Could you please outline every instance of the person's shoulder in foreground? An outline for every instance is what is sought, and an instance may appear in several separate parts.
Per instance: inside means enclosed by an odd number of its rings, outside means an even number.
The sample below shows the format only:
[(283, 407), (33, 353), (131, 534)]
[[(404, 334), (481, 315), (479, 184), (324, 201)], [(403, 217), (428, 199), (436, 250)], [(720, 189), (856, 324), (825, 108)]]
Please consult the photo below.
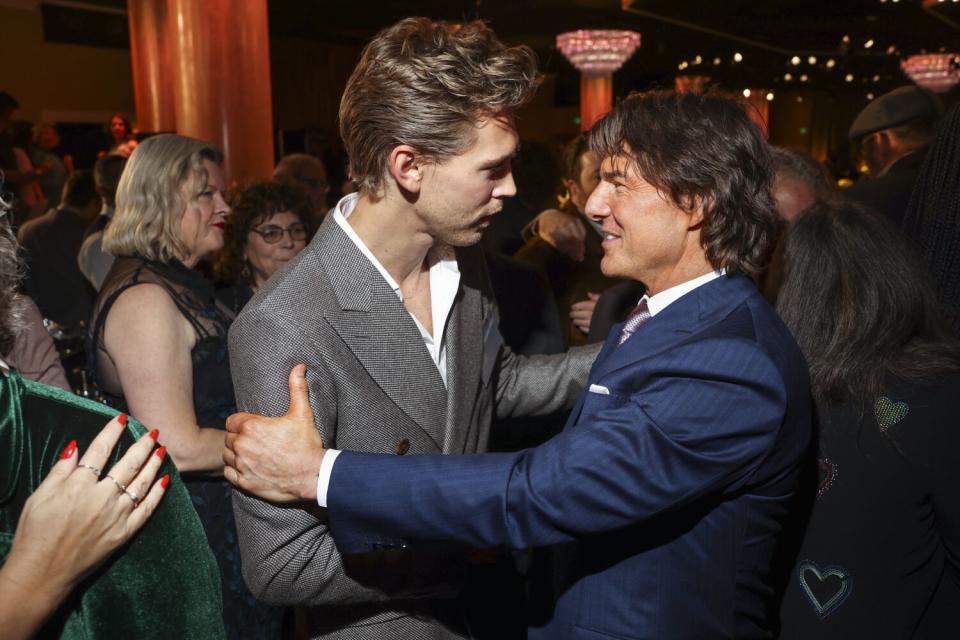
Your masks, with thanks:
[[(59, 637), (118, 636), (157, 638), (167, 637), (218, 638), (224, 635), (221, 616), (220, 583), (216, 565), (191, 502), (171, 460), (166, 457), (159, 472), (169, 475), (165, 496), (142, 530), (111, 559), (107, 569), (95, 572), (63, 602), (43, 628), (41, 635), (52, 634)], [(0, 376), (0, 398), (5, 409), (0, 416), (0, 448), (4, 460), (0, 474), (0, 519), (7, 524), (0, 533), (0, 556), (6, 560), (17, 521), (26, 501), (69, 444), (85, 453), (105, 423), (117, 413), (103, 405), (50, 386), (22, 379), (16, 371)], [(147, 430), (132, 418), (102, 471), (108, 471)], [(88, 469), (79, 469), (73, 473), (89, 473)]]

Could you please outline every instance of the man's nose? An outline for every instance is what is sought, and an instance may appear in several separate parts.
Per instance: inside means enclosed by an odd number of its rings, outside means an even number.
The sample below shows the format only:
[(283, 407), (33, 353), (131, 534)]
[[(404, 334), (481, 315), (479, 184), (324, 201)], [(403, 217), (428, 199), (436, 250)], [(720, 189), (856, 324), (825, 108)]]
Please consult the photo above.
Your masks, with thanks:
[(586, 203), (584, 210), (585, 214), (592, 220), (596, 222), (602, 222), (604, 218), (609, 215), (609, 208), (606, 203), (603, 193), (606, 190), (602, 182), (593, 191), (590, 195)]
[(515, 181), (511, 170), (511, 172), (506, 175), (494, 191), (494, 197), (501, 198), (507, 198), (515, 196), (517, 192)]

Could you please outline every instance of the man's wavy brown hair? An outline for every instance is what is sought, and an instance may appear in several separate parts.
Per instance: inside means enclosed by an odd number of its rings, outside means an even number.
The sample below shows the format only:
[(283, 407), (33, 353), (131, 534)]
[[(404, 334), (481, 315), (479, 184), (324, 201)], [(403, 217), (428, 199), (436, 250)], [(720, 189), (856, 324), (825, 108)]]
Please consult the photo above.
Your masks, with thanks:
[(457, 24), (438, 23), (422, 17), (406, 18), (382, 31), (368, 44), (343, 93), (339, 114), (341, 136), (348, 154), (350, 176), (363, 192), (376, 196), (382, 193), (389, 151), (398, 145), (410, 145), (429, 160), (438, 162), (462, 152), (475, 140), (474, 128), (479, 120), (493, 116), (509, 116), (531, 99), (540, 81), (535, 53), (527, 46), (508, 47), (498, 40), (492, 30), (480, 21)]
[(758, 128), (750, 121), (742, 104), (733, 98), (718, 94), (702, 95), (669, 91), (652, 91), (631, 94), (591, 130), (590, 145), (598, 158), (625, 156), (633, 161), (640, 175), (683, 211), (691, 212), (703, 206), (701, 241), (708, 261), (715, 268), (755, 276), (765, 268), (780, 227), (771, 193), (773, 173), (770, 151)]

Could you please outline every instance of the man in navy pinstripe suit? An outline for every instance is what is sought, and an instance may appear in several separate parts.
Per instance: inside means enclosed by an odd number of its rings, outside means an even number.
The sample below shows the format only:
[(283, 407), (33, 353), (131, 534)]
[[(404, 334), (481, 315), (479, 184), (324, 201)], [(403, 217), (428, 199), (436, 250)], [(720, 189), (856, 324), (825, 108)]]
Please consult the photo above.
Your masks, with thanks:
[(539, 447), (512, 454), (402, 457), (324, 450), (316, 493), (287, 489), (294, 485), (270, 459), (322, 449), (301, 385), (302, 370), (291, 373), (291, 408), (287, 416), (270, 420), (241, 414), (230, 419), (231, 477), (239, 487), (277, 501), (316, 500), (326, 508), (337, 545), (344, 554), (383, 548), (407, 549), (451, 539), (479, 547), (556, 545), (561, 573), (550, 619), (530, 630), (530, 638), (656, 638), (771, 637), (775, 632), (772, 568), (783, 524), (797, 489), (811, 434), (807, 370), (796, 343), (748, 278), (762, 269), (777, 227), (770, 193), (771, 171), (767, 145), (738, 104), (724, 97), (654, 92), (630, 96), (593, 129), (590, 146), (602, 160), (602, 180), (587, 204), (587, 214), (603, 224), (603, 272), (644, 282), (647, 292), (623, 326), (615, 325), (589, 376), (590, 389), (580, 398), (563, 433)]

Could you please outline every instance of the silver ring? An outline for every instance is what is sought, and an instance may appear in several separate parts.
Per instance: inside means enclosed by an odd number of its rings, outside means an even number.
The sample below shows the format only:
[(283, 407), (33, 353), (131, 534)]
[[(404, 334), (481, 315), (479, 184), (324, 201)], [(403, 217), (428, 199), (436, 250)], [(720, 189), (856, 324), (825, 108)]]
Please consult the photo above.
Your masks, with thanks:
[(104, 477), (110, 480), (122, 491), (120, 492), (126, 493), (127, 489), (126, 485), (125, 485), (114, 478), (108, 474)]
[(131, 499), (135, 507), (137, 507), (141, 498), (133, 492), (129, 490), (124, 490), (124, 494)]
[(78, 463), (78, 467), (81, 467), (89, 470), (94, 473), (99, 480), (102, 474), (102, 470), (96, 467), (82, 463)]

